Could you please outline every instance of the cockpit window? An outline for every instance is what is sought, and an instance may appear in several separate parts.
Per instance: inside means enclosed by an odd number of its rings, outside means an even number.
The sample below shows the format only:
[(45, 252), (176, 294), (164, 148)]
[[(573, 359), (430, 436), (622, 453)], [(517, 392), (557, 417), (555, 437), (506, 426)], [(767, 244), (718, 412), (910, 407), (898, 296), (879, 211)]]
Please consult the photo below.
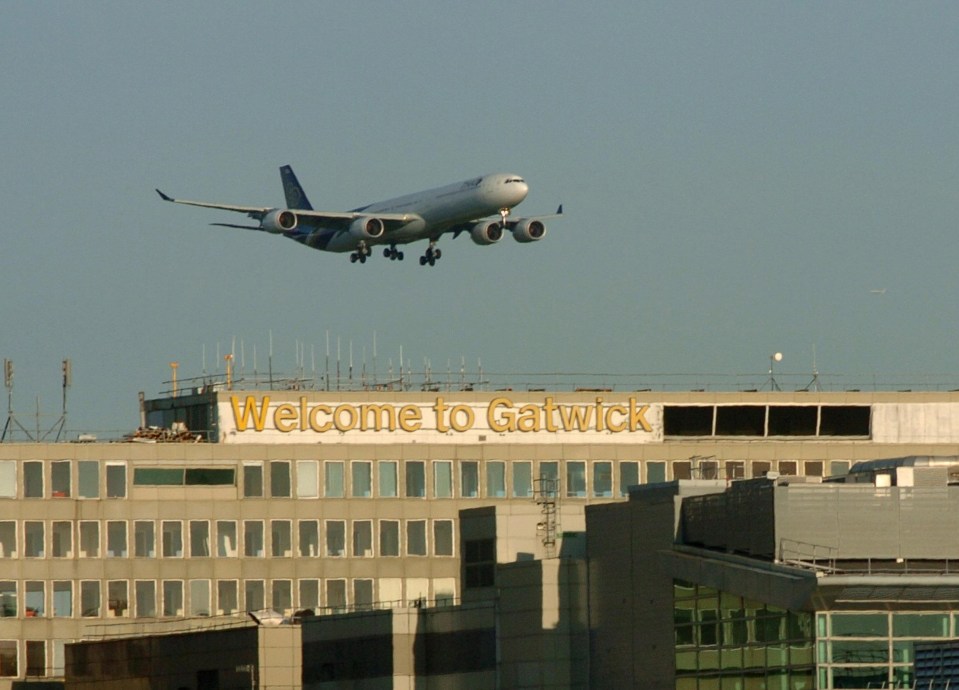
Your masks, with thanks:
[(525, 181), (521, 178), (509, 178), (505, 180), (505, 184), (516, 183), (524, 183)]

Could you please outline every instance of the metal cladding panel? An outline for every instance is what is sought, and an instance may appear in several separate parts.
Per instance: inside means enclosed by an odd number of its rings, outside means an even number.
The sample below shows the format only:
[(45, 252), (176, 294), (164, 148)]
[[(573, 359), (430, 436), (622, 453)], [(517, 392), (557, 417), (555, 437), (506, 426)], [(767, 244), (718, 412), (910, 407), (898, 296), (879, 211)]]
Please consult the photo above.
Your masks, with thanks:
[(681, 536), (684, 543), (722, 549), (750, 555), (772, 557), (774, 550), (774, 524), (772, 506), (772, 486), (770, 482), (763, 480), (737, 482), (725, 493), (685, 498), (682, 507), (682, 528)]
[(919, 403), (911, 402), (892, 404), (878, 403), (873, 405), (872, 420), (872, 439), (878, 443), (959, 443), (959, 403)]
[(942, 486), (933, 488), (898, 488), (899, 497), (900, 531), (902, 558), (925, 559), (959, 558), (959, 488)]
[(911, 488), (837, 484), (839, 485), (804, 486), (800, 485), (776, 487), (776, 510), (777, 536), (780, 546), (808, 556), (815, 552), (820, 557), (827, 556), (838, 559), (932, 559), (959, 558), (959, 487)]

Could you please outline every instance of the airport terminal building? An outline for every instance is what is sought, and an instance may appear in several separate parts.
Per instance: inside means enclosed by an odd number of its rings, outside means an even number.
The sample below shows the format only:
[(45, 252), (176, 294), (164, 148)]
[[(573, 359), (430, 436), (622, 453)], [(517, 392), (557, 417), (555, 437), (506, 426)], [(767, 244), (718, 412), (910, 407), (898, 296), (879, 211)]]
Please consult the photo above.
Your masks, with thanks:
[(255, 610), (334, 612), (377, 607), (432, 606), (460, 602), (463, 567), (458, 512), (481, 506), (535, 506), (544, 519), (523, 523), (545, 558), (555, 555), (565, 531), (581, 531), (583, 525), (563, 525), (564, 508), (625, 501), (631, 486), (687, 479), (721, 480), (779, 475), (823, 477), (845, 473), (856, 461), (916, 455), (959, 455), (959, 392), (716, 392), (508, 391), (392, 392), (238, 391), (222, 387), (142, 402), (143, 430), (120, 442), (0, 443), (0, 689), (22, 679), (63, 677), (65, 643), (113, 630), (185, 621), (192, 618), (236, 617)]

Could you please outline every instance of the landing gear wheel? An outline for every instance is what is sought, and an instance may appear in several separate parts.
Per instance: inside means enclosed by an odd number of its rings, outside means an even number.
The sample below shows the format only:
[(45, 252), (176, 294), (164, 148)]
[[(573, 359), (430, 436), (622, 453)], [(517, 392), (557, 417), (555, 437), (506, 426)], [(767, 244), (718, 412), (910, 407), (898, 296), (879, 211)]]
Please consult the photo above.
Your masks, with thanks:
[(420, 257), (419, 258), (419, 262), (421, 266), (427, 265), (426, 264), (428, 260), (426, 256), (422, 256)]
[(363, 254), (359, 256), (359, 262), (361, 263), (365, 263), (367, 258), (367, 254)]
[(435, 248), (433, 252), (433, 256), (436, 260), (440, 259), (442, 255), (442, 251), (438, 248)]
[(396, 251), (390, 248), (384, 248), (383, 252), (383, 256), (386, 258), (390, 258), (391, 260), (394, 258), (393, 254)]
[(355, 252), (350, 254), (350, 261), (351, 263), (355, 263), (359, 260), (359, 255)]
[(428, 262), (430, 266), (434, 266), (436, 261), (436, 257), (435, 256), (431, 256), (430, 258), (429, 256)]
[(396, 255), (397, 260), (402, 261), (404, 258), (404, 254), (402, 251), (398, 251)]

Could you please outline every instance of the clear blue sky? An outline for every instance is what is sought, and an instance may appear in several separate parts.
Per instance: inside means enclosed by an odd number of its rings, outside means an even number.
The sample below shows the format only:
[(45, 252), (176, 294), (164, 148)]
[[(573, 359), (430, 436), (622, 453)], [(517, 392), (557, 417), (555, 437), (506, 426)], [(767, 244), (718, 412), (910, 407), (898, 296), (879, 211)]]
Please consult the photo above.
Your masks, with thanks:
[[(822, 375), (884, 380), (899, 374), (956, 377), (959, 185), (959, 6), (955, 3), (844, 2), (514, 2), (451, 3), (427, 0), (398, 3), (366, 2), (205, 3), (7, 2), (0, 5), (0, 209), (0, 356), (15, 360), (17, 412), (59, 413), (59, 362), (73, 360), (69, 429), (90, 431), (135, 428), (137, 391), (155, 396), (178, 359), (182, 376), (201, 373), (204, 346), (210, 371), (235, 338), (263, 360), (272, 331), (277, 367), (292, 369), (297, 341), (323, 352), (326, 333), (370, 354), (375, 330), (382, 360), (402, 347), (414, 365), (480, 360), (488, 372), (751, 373), (761, 385), (772, 352), (783, 351), (782, 372), (809, 372), (814, 348)], [(476, 247), (465, 237), (443, 240), (444, 259), (433, 269), (377, 257), (363, 266), (274, 237), (208, 226), (237, 216), (161, 203), (153, 187), (180, 197), (243, 204), (281, 204), (278, 166), (292, 163), (315, 206), (334, 211), (492, 171), (520, 172), (532, 186), (520, 212), (549, 213), (562, 201), (567, 212), (541, 244)]]

